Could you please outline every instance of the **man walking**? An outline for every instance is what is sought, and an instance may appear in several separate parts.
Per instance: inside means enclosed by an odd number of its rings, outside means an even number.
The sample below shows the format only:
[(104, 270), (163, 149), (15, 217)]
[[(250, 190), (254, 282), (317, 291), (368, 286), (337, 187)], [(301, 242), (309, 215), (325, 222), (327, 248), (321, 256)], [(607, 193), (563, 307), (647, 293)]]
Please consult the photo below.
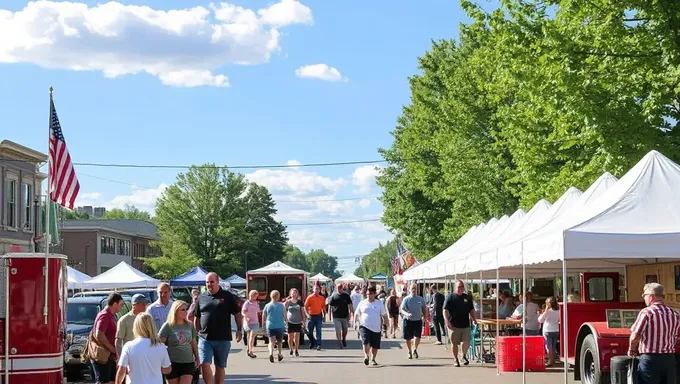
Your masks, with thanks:
[[(425, 301), (421, 296), (417, 295), (417, 284), (411, 284), (409, 288), (409, 295), (403, 299), (400, 309), (400, 312), (404, 319), (403, 328), (404, 337), (408, 350), (408, 359), (419, 358), (417, 349), (420, 343), (423, 324), (423, 318), (427, 316), (427, 311)], [(412, 348), (412, 339), (415, 339), (415, 341)]]
[(242, 316), (235, 297), (231, 292), (222, 289), (219, 284), (219, 277), (211, 271), (206, 277), (206, 291), (199, 296), (194, 315), (194, 326), (199, 330), (198, 349), (203, 379), (206, 384), (213, 384), (213, 374), (211, 365), (214, 361), (215, 369), (214, 379), (216, 384), (222, 384), (225, 380), (227, 361), (230, 350), (232, 338), (231, 329), (231, 316), (234, 316), (237, 328), (236, 333), (236, 343), (240, 342), (242, 338)]
[(443, 294), (438, 291), (435, 283), (430, 286), (430, 294), (428, 298), (428, 305), (432, 319), (432, 323), (434, 327), (437, 340), (436, 345), (442, 345), (442, 336), (446, 337), (446, 333), (445, 320), (443, 314), (443, 306), (445, 298)]
[(376, 300), (376, 291), (375, 287), (369, 287), (367, 293), (368, 298), (360, 302), (356, 309), (354, 316), (360, 324), (359, 329), (362, 341), (364, 353), (364, 364), (369, 365), (369, 355), (373, 365), (378, 365), (376, 358), (381, 342), (381, 332), (382, 324), (387, 322), (387, 313), (384, 306), (380, 301)]
[(647, 307), (641, 310), (631, 329), (628, 355), (639, 357), (638, 374), (638, 380), (640, 384), (677, 384), (677, 379), (675, 351), (675, 346), (680, 328), (680, 315), (664, 303), (664, 295), (663, 286), (657, 283), (649, 283), (644, 286), (643, 298)]
[(132, 310), (123, 316), (118, 320), (117, 327), (116, 338), (115, 342), (118, 356), (120, 356), (123, 346), (128, 342), (132, 341), (135, 337), (133, 333), (134, 322), (137, 315), (144, 312), (149, 301), (144, 294), (136, 294), (132, 296), (131, 304), (132, 302)]
[(161, 327), (166, 321), (171, 307), (173, 303), (173, 300), (171, 300), (171, 292), (169, 284), (165, 282), (161, 282), (157, 288), (158, 298), (155, 302), (148, 306), (147, 311), (153, 318), (158, 331)]
[(455, 285), (455, 290), (446, 297), (443, 306), (443, 313), (450, 336), (452, 347), (452, 353), (457, 367), (461, 367), (458, 356), (458, 347), (462, 342), (464, 365), (468, 365), (469, 361), (466, 356), (470, 343), (471, 337), (470, 318), (475, 325), (477, 321), (474, 314), (474, 304), (472, 298), (467, 295), (464, 291), (464, 284), (462, 280), (456, 280)]
[(329, 300), (329, 304), (332, 309), (333, 322), (339, 346), (341, 349), (347, 346), (346, 339), (348, 331), (348, 322), (350, 313), (353, 313), (353, 306), (351, 298), (343, 289), (343, 284), (337, 284), (337, 289), (331, 296)]
[[(316, 346), (317, 350), (321, 349), (322, 326), (326, 301), (324, 297), (320, 293), (320, 287), (316, 284), (313, 289), (313, 294), (307, 297), (304, 306), (307, 313), (308, 319), (307, 329), (310, 336), (310, 349)], [(315, 340), (311, 336), (315, 330)]]

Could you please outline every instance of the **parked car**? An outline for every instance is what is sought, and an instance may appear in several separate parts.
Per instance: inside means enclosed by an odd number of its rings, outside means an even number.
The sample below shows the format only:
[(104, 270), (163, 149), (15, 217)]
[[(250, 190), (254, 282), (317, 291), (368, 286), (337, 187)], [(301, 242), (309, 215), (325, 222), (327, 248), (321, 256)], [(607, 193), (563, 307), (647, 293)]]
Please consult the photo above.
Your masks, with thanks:
[[(107, 297), (95, 296), (78, 297), (68, 298), (67, 303), (66, 328), (66, 333), (67, 337), (64, 355), (64, 372), (69, 382), (77, 380), (82, 376), (83, 372), (90, 369), (89, 365), (81, 361), (81, 355), (87, 343), (88, 336), (93, 327), (96, 316), (107, 304)], [(116, 316), (116, 320), (131, 310), (131, 297), (123, 294), (124, 304), (122, 309)]]

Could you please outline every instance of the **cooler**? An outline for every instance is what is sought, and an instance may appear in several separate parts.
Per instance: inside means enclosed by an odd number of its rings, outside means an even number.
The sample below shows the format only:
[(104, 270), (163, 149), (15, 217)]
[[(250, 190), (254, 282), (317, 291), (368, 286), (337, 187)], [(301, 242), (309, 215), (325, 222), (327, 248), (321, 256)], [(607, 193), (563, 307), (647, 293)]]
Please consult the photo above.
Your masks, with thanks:
[[(505, 372), (522, 371), (523, 367), (523, 359), (522, 336), (502, 336), (497, 338), (496, 351), (496, 358), (499, 370)], [(544, 338), (541, 336), (526, 336), (526, 371), (545, 371), (545, 359)]]

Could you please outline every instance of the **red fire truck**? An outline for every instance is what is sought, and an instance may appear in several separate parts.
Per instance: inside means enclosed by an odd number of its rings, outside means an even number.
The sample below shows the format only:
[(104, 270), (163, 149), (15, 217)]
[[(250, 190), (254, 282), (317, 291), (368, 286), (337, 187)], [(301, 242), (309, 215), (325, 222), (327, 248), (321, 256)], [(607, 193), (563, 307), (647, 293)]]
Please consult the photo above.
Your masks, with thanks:
[[(621, 302), (619, 273), (582, 273), (580, 277), (581, 283), (581, 302), (571, 302), (567, 304), (567, 313), (568, 323), (567, 327), (568, 357), (567, 361), (574, 366), (574, 380), (580, 380), (585, 384), (601, 384), (610, 382), (610, 361), (612, 357), (626, 354), (629, 346), (630, 328), (640, 309), (644, 307), (644, 302)], [(563, 328), (560, 337), (560, 345), (564, 345), (565, 340)], [(680, 338), (676, 347), (676, 353), (680, 353)], [(564, 305), (560, 302), (560, 310), (563, 315)], [(560, 352), (563, 356), (563, 346)]]
[(0, 337), (0, 350), (3, 354), (0, 358), (0, 384), (63, 384), (63, 374), (67, 282), (66, 255), (55, 254), (18, 253), (0, 254), (0, 327), (3, 331)]

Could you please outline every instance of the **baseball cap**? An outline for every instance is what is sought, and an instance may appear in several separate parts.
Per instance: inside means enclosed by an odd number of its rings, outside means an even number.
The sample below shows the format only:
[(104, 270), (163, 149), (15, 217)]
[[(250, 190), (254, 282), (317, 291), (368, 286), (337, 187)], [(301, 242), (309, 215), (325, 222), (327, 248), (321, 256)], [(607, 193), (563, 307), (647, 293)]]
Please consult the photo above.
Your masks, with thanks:
[(149, 302), (145, 295), (141, 294), (137, 294), (133, 295), (131, 300), (132, 304), (148, 304)]

